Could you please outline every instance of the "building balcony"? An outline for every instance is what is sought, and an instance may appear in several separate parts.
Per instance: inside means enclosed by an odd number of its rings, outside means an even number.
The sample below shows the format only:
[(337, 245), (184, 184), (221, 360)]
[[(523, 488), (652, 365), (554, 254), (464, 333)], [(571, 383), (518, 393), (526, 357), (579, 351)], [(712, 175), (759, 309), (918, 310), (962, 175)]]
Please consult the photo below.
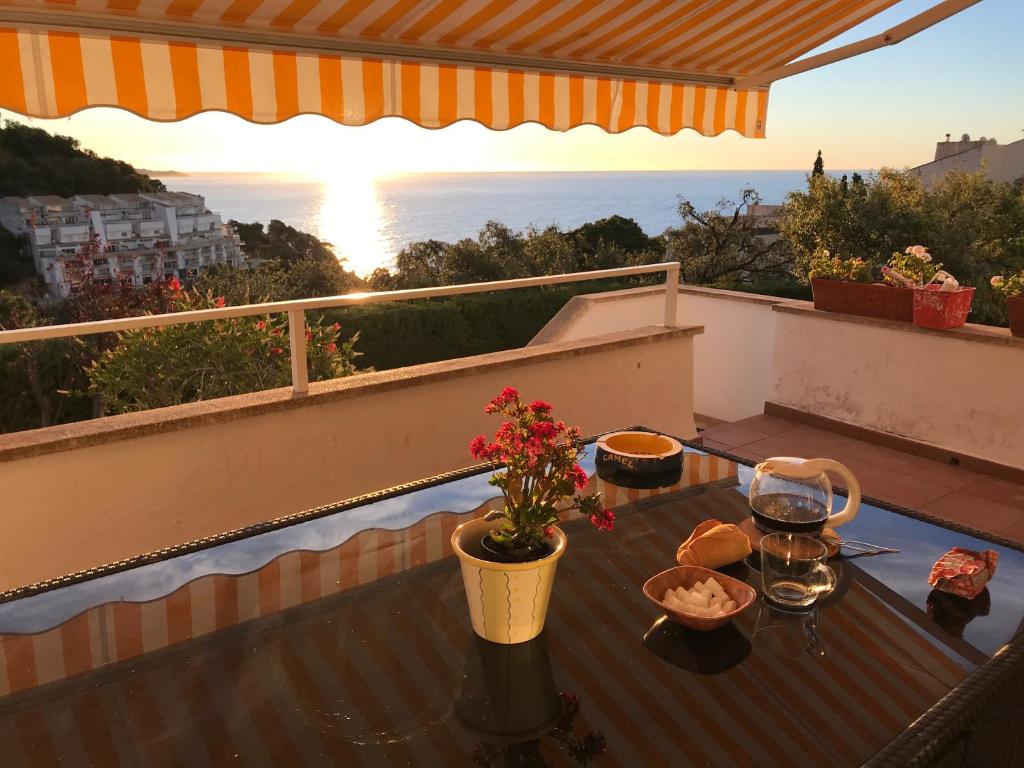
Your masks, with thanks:
[[(653, 424), (682, 437), (695, 437), (694, 419), (738, 424), (707, 431), (711, 447), (743, 448), (750, 457), (807, 452), (815, 439), (825, 456), (848, 441), (871, 459), (851, 464), (892, 489), (911, 455), (940, 477), (933, 498), (912, 478), (892, 502), (942, 505), (943, 492), (975, 483), (982, 474), (1009, 482), (1024, 481), (1023, 406), (1018, 385), (1024, 378), (1024, 342), (1003, 330), (971, 326), (941, 333), (883, 321), (817, 312), (806, 303), (686, 286), (679, 288), (674, 327), (660, 327), (665, 291), (659, 287), (575, 297), (525, 349), (312, 384), (307, 397), (280, 390), (91, 421), (0, 437), (0, 455), (22, 480), (10, 499), (11, 510), (38, 504), (52, 511), (54, 528), (67, 531), (67, 547), (54, 547), (52, 562), (34, 555), (8, 561), (8, 584), (29, 581), (233, 528), (466, 465), (463, 435), (469, 415), (439, 420), (511, 382), (536, 395), (571, 404), (566, 415), (591, 435), (633, 424)], [(88, 472), (124, 453), (134, 468), (117, 483), (94, 487), (73, 509), (64, 503), (101, 477)], [(995, 532), (1024, 541), (1024, 505), (1015, 491), (1000, 518), (981, 521)], [(96, 511), (120, 508), (117, 526), (125, 535), (113, 539), (79, 527), (83, 503)], [(160, 467), (187, 460), (193, 482), (183, 489), (174, 474), (156, 478)], [(765, 413), (788, 420), (784, 434), (763, 433), (765, 422), (745, 426)], [(927, 394), (929, 381), (945, 382), (941, 404)], [(210, 495), (229, 474), (233, 479), (230, 493)], [(176, 513), (182, 506), (197, 512), (185, 521)], [(70, 546), (84, 535), (90, 546)], [(881, 466), (892, 451), (892, 467)]]
[[(594, 478), (609, 504), (621, 506), (623, 526), (609, 551), (573, 530), (577, 556), (558, 578), (572, 587), (552, 609), (551, 642), (562, 644), (568, 624), (599, 625), (607, 642), (628, 636), (637, 667), (652, 659), (665, 676), (682, 674), (649, 652), (659, 626), (631, 584), (664, 567), (694, 522), (711, 514), (726, 521), (746, 515), (742, 463), (777, 455), (834, 457), (852, 468), (872, 500), (857, 535), (891, 544), (908, 518), (883, 502), (992, 536), (1007, 555), (992, 601), (1000, 622), (1021, 609), (1011, 596), (1024, 532), (1024, 455), (1019, 448), (1024, 405), (1015, 394), (1024, 375), (1024, 340), (977, 326), (943, 332), (816, 311), (805, 303), (685, 286), (668, 292), (661, 286), (576, 297), (524, 348), (183, 405), (0, 436), (0, 489), (5, 493), (7, 552), (0, 591), (125, 561), (137, 564), (74, 593), (90, 597), (59, 626), (39, 625), (28, 675), (8, 675), (10, 692), (100, 669), (116, 671), (141, 656), (152, 669), (163, 670), (156, 655), (173, 645), (180, 654), (239, 636), (235, 626), (285, 627), (278, 615), (307, 616), (373, 594), (352, 618), (364, 632), (371, 605), (398, 606), (391, 582), (408, 592), (429, 575), (432, 594), (396, 611), (400, 618), (450, 609), (449, 594), (462, 588), (457, 572), (442, 569), (456, 515), (483, 514), (494, 494), (481, 477), (475, 486), (418, 481), (470, 467), (467, 441), (495, 426), (479, 406), (508, 384), (555, 403), (558, 416), (594, 435), (643, 423), (690, 441), (683, 477), (660, 502), (658, 490), (627, 490)], [(870, 688), (886, 677), (872, 664), (928, 681), (928, 691), (913, 690), (913, 712), (926, 710), (967, 675), (957, 664), (945, 664), (942, 678), (905, 672), (923, 658), (954, 652), (980, 665), (990, 657), (969, 642), (936, 634), (923, 607), (906, 598), (918, 588), (869, 567), (848, 559), (844, 601), (828, 609), (826, 664), (869, 659), (856, 681)], [(585, 584), (610, 577), (623, 589), (610, 603), (594, 600)], [(955, 406), (938, 411), (924, 394), (929, 381), (942, 381)], [(881, 627), (868, 656), (850, 639), (862, 633), (860, 621)], [(719, 637), (757, 640), (754, 614)], [(816, 680), (821, 669), (805, 659), (801, 645), (799, 681)], [(880, 730), (889, 738), (910, 722), (904, 713)], [(85, 642), (96, 624), (117, 643)], [(94, 648), (86, 663), (68, 662), (74, 648)], [(766, 663), (761, 645), (737, 670)], [(714, 685), (733, 686), (731, 672), (718, 670)], [(450, 634), (469, 635), (468, 621), (457, 620)], [(920, 545), (915, 567), (937, 555)], [(579, 679), (589, 687), (601, 675), (592, 669)], [(928, 524), (927, 530), (964, 538), (951, 529)], [(378, 493), (410, 484), (417, 493)], [(378, 675), (376, 654), (361, 670)], [(727, 456), (701, 457), (699, 444)], [(443, 655), (462, 664), (462, 647)], [(851, 741), (850, 754), (871, 751)], [(12, 639), (6, 653), (23, 653)], [(863, 739), (881, 739), (870, 726)]]

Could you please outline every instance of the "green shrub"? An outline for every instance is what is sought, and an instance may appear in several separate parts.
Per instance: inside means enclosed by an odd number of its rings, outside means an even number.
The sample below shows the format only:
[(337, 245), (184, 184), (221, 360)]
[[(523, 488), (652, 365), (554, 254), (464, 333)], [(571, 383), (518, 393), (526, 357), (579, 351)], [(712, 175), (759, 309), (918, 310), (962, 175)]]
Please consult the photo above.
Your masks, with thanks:
[(638, 287), (656, 281), (647, 278), (630, 281), (600, 281), (457, 296), (442, 299), (348, 307), (324, 312), (326, 320), (339, 322), (345, 334), (359, 332), (360, 365), (382, 370), (497, 351), (525, 346), (562, 307), (575, 295)]

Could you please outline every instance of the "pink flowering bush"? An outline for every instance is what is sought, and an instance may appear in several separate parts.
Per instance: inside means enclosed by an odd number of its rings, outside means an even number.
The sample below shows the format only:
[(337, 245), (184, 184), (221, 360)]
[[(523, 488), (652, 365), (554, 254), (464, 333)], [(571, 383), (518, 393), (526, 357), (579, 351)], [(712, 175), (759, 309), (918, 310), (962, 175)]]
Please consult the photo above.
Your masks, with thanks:
[[(106, 413), (122, 413), (288, 386), (291, 381), (287, 315), (275, 314), (258, 317), (238, 317), (128, 331), (117, 334), (115, 344), (101, 353), (86, 370), (91, 392), (98, 396)], [(311, 382), (349, 376), (357, 372), (355, 360), (359, 353), (353, 348), (359, 334), (344, 339), (340, 325), (307, 316), (306, 336), (308, 372)], [(166, 285), (171, 313), (225, 307), (224, 297), (183, 288), (174, 277)]]
[(491, 442), (482, 434), (470, 441), (470, 452), (477, 460), (504, 464), (507, 471), (494, 474), (489, 482), (501, 490), (506, 504), (503, 511), (491, 513), (489, 519), (501, 519), (502, 523), (490, 533), (490, 543), (500, 552), (513, 559), (530, 559), (546, 553), (547, 541), (554, 533), (552, 526), (558, 521), (558, 505), (562, 500), (573, 499), (569, 509), (579, 510), (597, 529), (609, 531), (614, 527), (615, 514), (601, 505), (599, 492), (585, 496), (578, 493), (586, 488), (588, 477), (577, 461), (583, 453), (579, 428), (552, 419), (552, 404), (540, 399), (524, 404), (515, 388), (507, 387), (486, 405), (485, 413), (498, 413), (506, 417)]

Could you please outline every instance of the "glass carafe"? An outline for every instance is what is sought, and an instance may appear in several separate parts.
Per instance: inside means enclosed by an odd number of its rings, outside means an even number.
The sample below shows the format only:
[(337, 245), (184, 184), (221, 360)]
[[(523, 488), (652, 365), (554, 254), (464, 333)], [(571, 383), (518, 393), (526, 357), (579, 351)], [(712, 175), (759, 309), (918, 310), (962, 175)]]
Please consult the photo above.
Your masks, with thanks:
[[(793, 457), (774, 457), (765, 460), (756, 466), (748, 497), (754, 524), (763, 531), (814, 534), (820, 532), (826, 525), (833, 528), (848, 522), (857, 514), (860, 502), (860, 485), (851, 471), (845, 466), (831, 459), (805, 459)], [(833, 492), (828, 472), (834, 472), (842, 478), (847, 488), (848, 497), (845, 506), (837, 512), (832, 512)]]

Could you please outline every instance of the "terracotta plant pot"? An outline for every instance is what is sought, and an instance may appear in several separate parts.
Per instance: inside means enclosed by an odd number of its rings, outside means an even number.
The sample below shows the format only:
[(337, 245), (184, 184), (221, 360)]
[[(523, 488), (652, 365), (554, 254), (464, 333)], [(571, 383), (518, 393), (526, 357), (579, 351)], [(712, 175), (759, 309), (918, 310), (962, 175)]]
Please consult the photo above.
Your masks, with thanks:
[(1016, 337), (1024, 337), (1024, 295), (1010, 297), (1008, 300), (1008, 307), (1009, 325), (1012, 335)]
[(897, 287), (879, 283), (865, 283), (817, 278), (811, 279), (815, 309), (832, 312), (837, 312), (904, 322), (911, 322), (913, 318), (913, 289)]
[(942, 330), (963, 326), (970, 311), (975, 288), (971, 287), (962, 287), (954, 291), (941, 291), (935, 286), (914, 289), (913, 325), (920, 327)]
[(495, 643), (510, 644), (526, 642), (538, 636), (543, 629), (558, 561), (564, 553), (567, 543), (566, 535), (558, 528), (554, 526), (553, 553), (536, 561), (521, 563), (501, 563), (488, 560), (481, 544), (484, 535), (500, 522), (478, 519), (460, 525), (452, 534), (453, 550), (459, 559), (474, 632), (480, 637)]

